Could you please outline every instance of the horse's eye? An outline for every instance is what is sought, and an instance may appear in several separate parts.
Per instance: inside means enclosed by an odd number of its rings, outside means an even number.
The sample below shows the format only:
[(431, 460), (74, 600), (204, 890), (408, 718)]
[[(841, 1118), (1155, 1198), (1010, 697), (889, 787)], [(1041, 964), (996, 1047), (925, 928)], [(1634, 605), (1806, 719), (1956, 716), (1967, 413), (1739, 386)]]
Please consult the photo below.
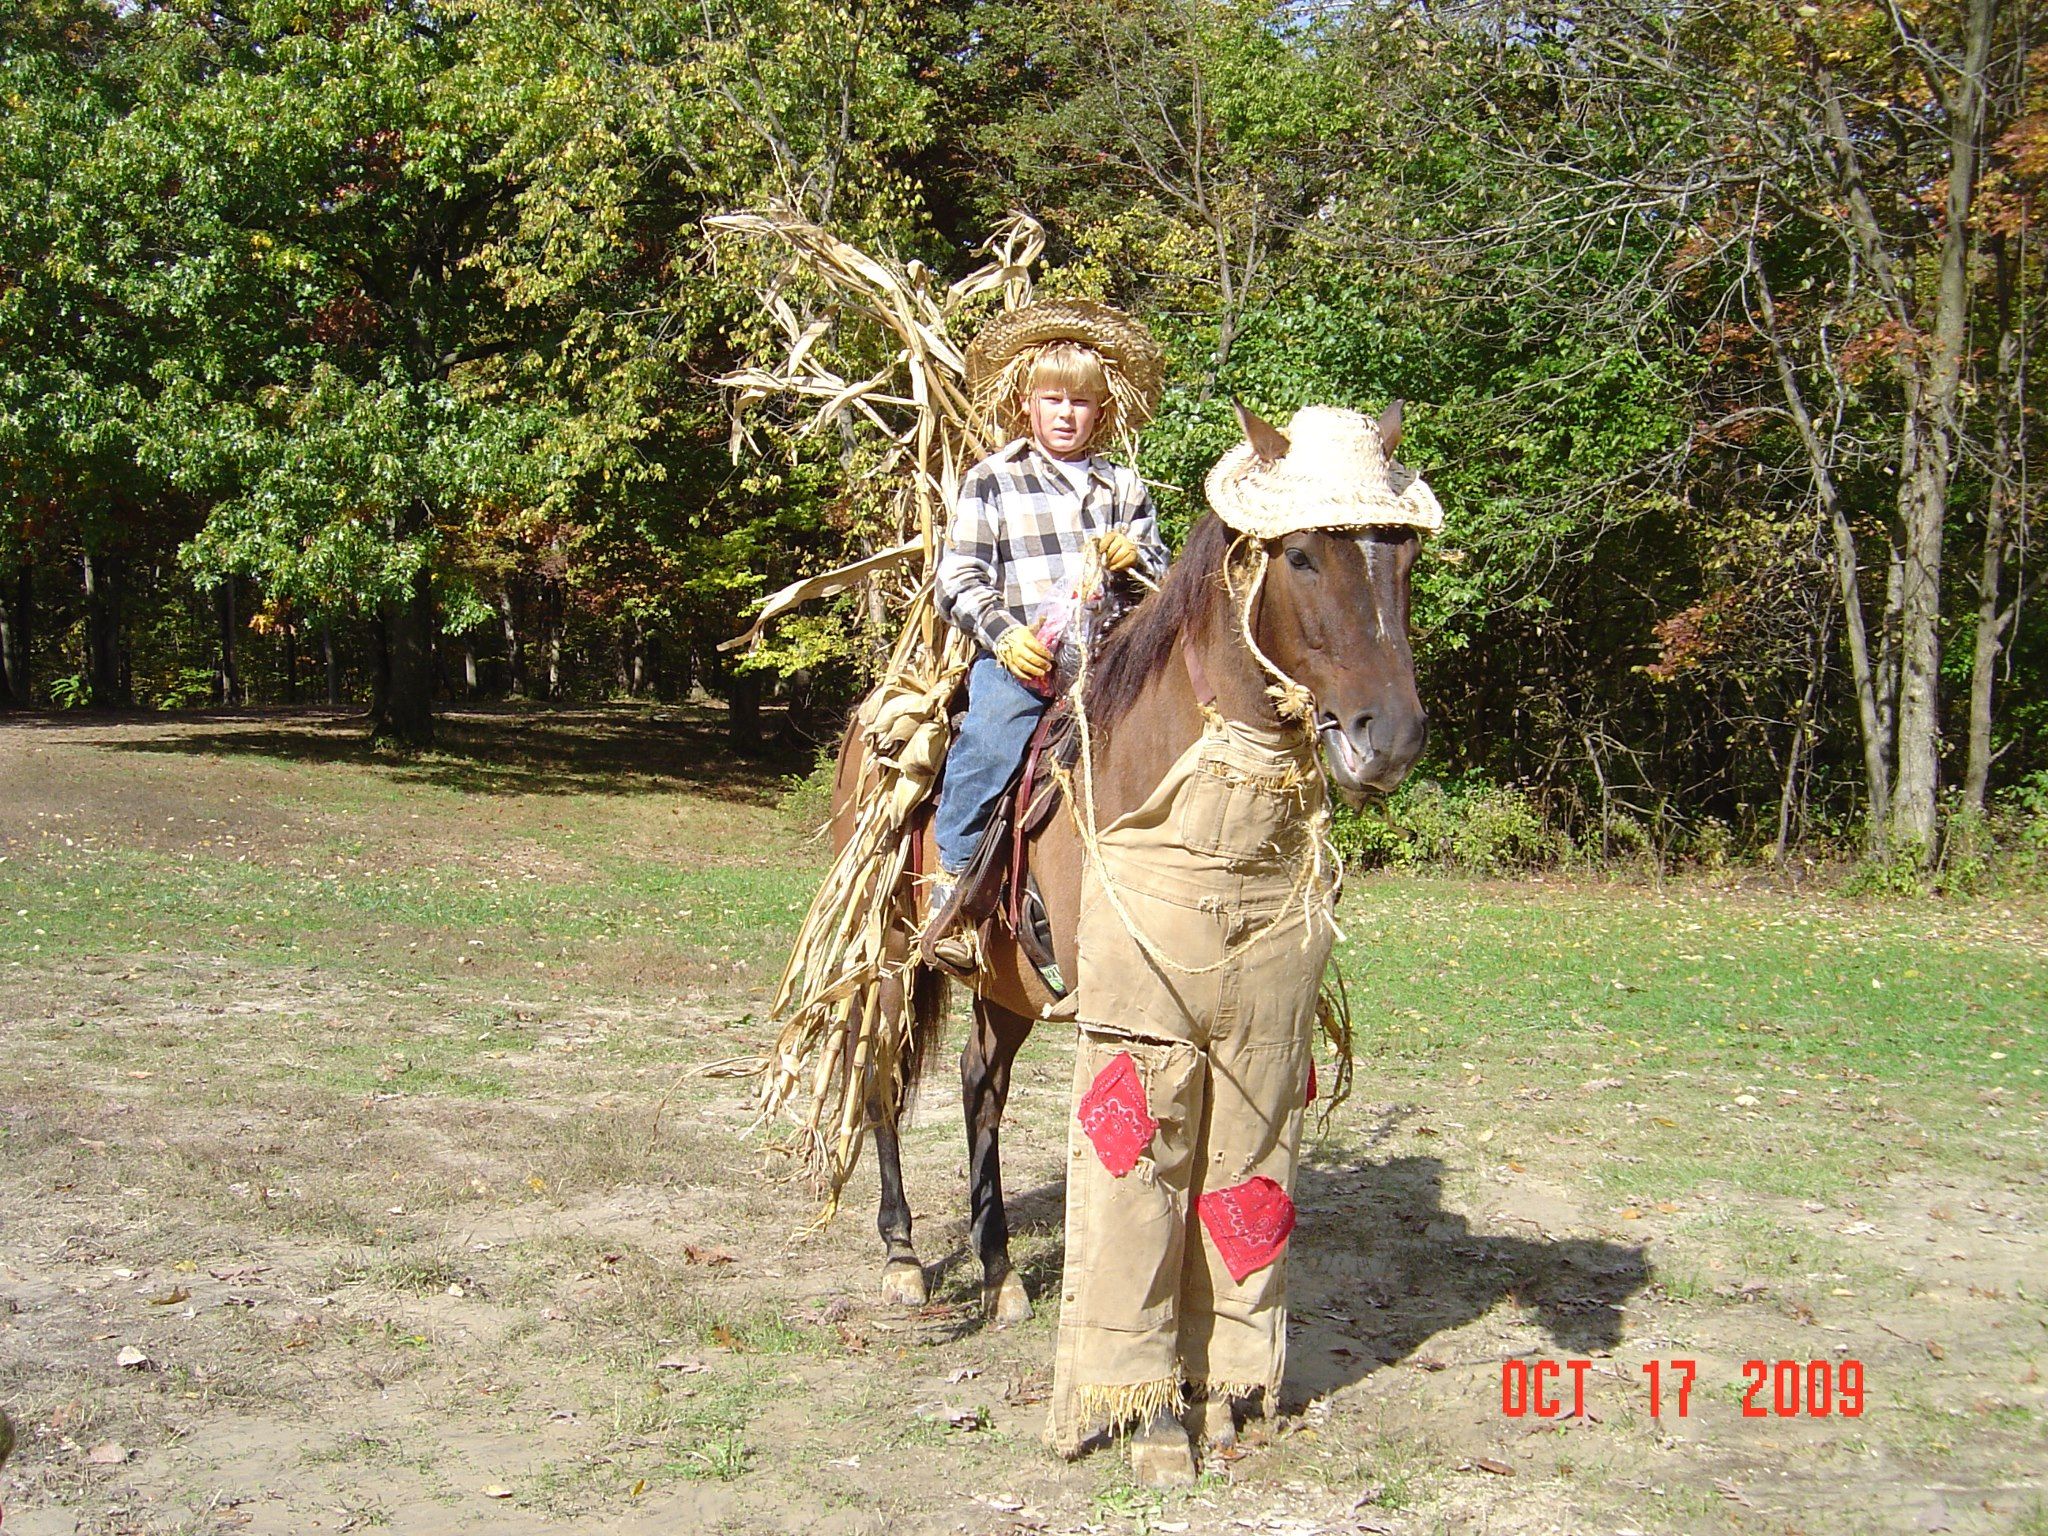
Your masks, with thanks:
[(1294, 568), (1300, 570), (1313, 570), (1313, 563), (1304, 551), (1297, 547), (1290, 547), (1285, 552), (1288, 563)]

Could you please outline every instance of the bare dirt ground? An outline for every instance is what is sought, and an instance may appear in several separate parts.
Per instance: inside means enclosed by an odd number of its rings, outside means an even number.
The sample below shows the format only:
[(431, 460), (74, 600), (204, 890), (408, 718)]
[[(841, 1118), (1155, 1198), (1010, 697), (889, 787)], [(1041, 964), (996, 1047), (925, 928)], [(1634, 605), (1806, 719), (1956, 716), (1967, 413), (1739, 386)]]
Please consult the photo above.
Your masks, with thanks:
[[(774, 774), (727, 768), (709, 715), (627, 711), (457, 717), (445, 752), (409, 764), (370, 760), (349, 723), (320, 715), (0, 721), (0, 1396), (22, 1437), (0, 1480), (8, 1536), (80, 1532), (1240, 1532), (2048, 1532), (2048, 1183), (2039, 1024), (2048, 1012), (2048, 913), (2041, 904), (1881, 909), (1779, 894), (1363, 882), (1346, 906), (1354, 931), (1501, 924), (1493, 1011), (1522, 1013), (1519, 1034), (1437, 1048), (1362, 987), (1359, 1088), (1315, 1143), (1301, 1179), (1289, 1376), (1281, 1407), (1186, 1494), (1136, 1490), (1110, 1450), (1065, 1465), (1039, 1447), (1052, 1320), (987, 1327), (964, 1244), (965, 1165), (949, 1063), (934, 1068), (905, 1155), (935, 1302), (910, 1313), (880, 1303), (870, 1181), (821, 1234), (804, 1186), (774, 1177), (739, 1090), (693, 1069), (760, 1048), (773, 969), (821, 862)], [(1581, 998), (1541, 974), (1540, 940), (1578, 923), (1706, 928), (1701, 952), (1795, 917), (1855, 935), (1856, 955), (1912, 944), (1927, 1011), (1985, 1031), (1981, 1076), (1835, 1052), (1730, 1058), (1698, 1028), (1662, 1023), (1604, 977)], [(1069, 1048), (1049, 1029), (1026, 1048), (1005, 1141), (1015, 1245), (1034, 1298), (1056, 1293)], [(1441, 955), (1374, 962), (1418, 1018), (1453, 1014), (1460, 976)], [(1584, 1413), (1562, 1374), (1555, 1418), (1503, 1412), (1503, 1374), (1583, 1359)], [(1777, 1360), (1796, 1362), (1798, 1403), (1775, 1403)], [(1775, 1018), (1765, 979), (1742, 1006)], [(1748, 1360), (1768, 1379), (1743, 1412)], [(1696, 1370), (1679, 1414), (1680, 1359)], [(1840, 1411), (1860, 1372), (1862, 1412)]]

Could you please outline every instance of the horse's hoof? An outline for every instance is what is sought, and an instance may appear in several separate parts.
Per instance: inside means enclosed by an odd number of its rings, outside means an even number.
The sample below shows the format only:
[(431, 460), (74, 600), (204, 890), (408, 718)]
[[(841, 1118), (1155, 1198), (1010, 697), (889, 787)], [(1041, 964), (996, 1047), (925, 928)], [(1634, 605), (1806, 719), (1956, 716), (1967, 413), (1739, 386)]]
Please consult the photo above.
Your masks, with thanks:
[(889, 1302), (900, 1306), (921, 1307), (928, 1302), (928, 1291), (925, 1273), (921, 1265), (913, 1260), (897, 1260), (886, 1265), (881, 1284), (883, 1296)]
[(1189, 1406), (1187, 1421), (1189, 1433), (1211, 1451), (1228, 1451), (1237, 1444), (1237, 1426), (1229, 1397), (1206, 1398)]
[(1131, 1437), (1130, 1455), (1133, 1480), (1141, 1486), (1154, 1488), (1183, 1487), (1194, 1483), (1197, 1475), (1194, 1455), (1186, 1428), (1170, 1413), (1162, 1411)]
[(1018, 1275), (1011, 1270), (995, 1286), (984, 1290), (984, 1311), (987, 1318), (1000, 1327), (1027, 1321), (1033, 1316), (1033, 1310), (1026, 1288)]

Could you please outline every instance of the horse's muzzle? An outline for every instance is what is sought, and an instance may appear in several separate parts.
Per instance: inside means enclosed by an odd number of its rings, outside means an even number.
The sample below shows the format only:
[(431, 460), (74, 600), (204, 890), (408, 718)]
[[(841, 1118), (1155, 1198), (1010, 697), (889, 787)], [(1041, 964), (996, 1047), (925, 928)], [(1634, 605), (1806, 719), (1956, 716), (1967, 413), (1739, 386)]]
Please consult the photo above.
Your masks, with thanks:
[(1347, 726), (1329, 712), (1318, 716), (1317, 724), (1329, 777), (1342, 798), (1357, 810), (1371, 793), (1388, 794), (1397, 788), (1421, 753), (1427, 737), (1427, 718), (1419, 713), (1399, 720), (1363, 713)]

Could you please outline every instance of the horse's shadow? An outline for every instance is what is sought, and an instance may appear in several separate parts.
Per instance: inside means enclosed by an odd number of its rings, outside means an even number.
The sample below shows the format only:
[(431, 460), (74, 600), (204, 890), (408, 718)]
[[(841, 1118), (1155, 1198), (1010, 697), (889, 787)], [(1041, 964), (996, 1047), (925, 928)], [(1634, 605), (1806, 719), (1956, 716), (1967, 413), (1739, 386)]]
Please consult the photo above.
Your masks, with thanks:
[[(1282, 1407), (1297, 1406), (1418, 1356), (1430, 1339), (1485, 1316), (1506, 1300), (1518, 1306), (1562, 1354), (1585, 1355), (1613, 1349), (1621, 1337), (1622, 1306), (1652, 1278), (1642, 1247), (1585, 1238), (1517, 1237), (1474, 1232), (1467, 1217), (1442, 1206), (1444, 1163), (1432, 1156), (1401, 1156), (1382, 1161), (1304, 1160), (1295, 1183), (1300, 1216), (1291, 1247), (1288, 1299), (1293, 1326)], [(1023, 1236), (1048, 1227), (1057, 1235), (1063, 1219), (1064, 1180), (1056, 1180), (1020, 1193), (1006, 1202), (1013, 1230)], [(1051, 1243), (1024, 1242), (1018, 1270), (1039, 1307), (1056, 1307), (1064, 1247), (1056, 1235)], [(964, 1244), (939, 1259), (936, 1276), (979, 1277)]]

